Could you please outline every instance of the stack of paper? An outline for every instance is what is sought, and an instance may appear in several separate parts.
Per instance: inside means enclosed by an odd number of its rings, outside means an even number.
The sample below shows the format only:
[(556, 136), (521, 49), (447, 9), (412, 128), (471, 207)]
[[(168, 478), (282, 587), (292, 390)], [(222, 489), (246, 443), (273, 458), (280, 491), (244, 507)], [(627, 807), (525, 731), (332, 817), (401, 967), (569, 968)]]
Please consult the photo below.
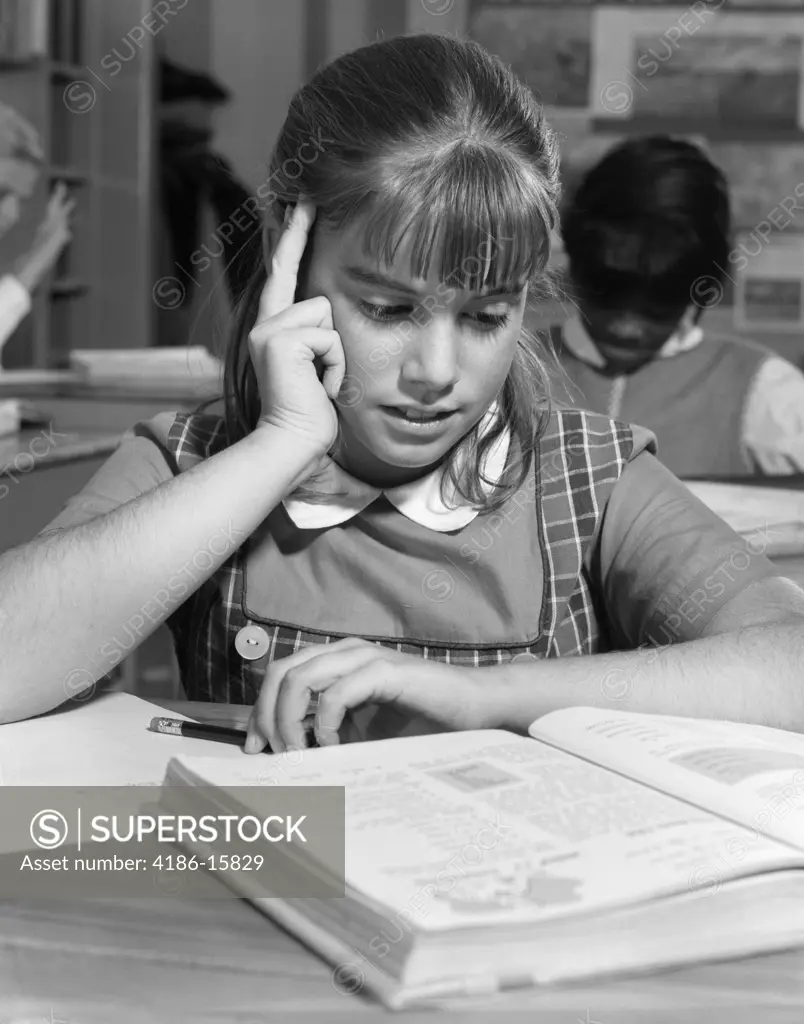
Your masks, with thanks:
[(72, 368), (82, 373), (86, 380), (97, 383), (124, 384), (132, 382), (154, 381), (160, 384), (219, 384), (222, 378), (222, 363), (202, 346), (117, 350), (74, 350), (69, 357)]

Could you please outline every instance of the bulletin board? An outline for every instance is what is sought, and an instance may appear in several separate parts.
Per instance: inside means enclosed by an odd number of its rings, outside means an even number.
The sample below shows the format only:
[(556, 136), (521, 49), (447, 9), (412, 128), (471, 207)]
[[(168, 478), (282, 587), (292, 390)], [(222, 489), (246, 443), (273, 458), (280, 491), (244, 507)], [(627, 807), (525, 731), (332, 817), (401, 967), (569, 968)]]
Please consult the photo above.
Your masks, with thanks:
[(615, 145), (629, 137), (658, 133), (689, 139), (704, 149), (729, 180), (735, 229), (734, 249), (730, 254), (723, 305), (734, 328), (772, 344), (767, 334), (801, 333), (804, 326), (804, 0), (705, 0), (685, 5), (658, 0), (624, 0), (620, 3), (582, 0), (470, 0), (469, 35), (511, 65), (545, 106), (548, 119), (560, 137), (564, 191), (571, 191), (579, 176)]

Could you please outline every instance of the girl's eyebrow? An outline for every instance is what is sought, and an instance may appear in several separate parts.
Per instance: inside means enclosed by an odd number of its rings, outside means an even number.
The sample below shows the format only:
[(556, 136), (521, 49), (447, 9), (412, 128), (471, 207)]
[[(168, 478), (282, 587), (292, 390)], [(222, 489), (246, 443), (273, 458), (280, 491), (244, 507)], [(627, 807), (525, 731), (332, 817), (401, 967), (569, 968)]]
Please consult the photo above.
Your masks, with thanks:
[(416, 289), (407, 284), (400, 283), (378, 272), (354, 266), (346, 266), (343, 271), (352, 279), (361, 283), (379, 287), (387, 290), (405, 293), (411, 295), (419, 294)]
[[(412, 296), (418, 296), (426, 293), (426, 289), (419, 291), (408, 284), (404, 284), (375, 271), (353, 266), (344, 267), (345, 274), (357, 282)], [(524, 284), (520, 287), (506, 288), (494, 288), (477, 292), (475, 297), (480, 298), (498, 297), (505, 298), (518, 298), (524, 288)]]

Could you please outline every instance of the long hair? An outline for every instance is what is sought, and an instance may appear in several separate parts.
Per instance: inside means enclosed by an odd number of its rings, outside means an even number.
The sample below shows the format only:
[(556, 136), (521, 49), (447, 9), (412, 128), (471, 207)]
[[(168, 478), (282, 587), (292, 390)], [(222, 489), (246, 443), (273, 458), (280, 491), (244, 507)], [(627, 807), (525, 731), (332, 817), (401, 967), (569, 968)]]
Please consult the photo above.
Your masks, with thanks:
[[(548, 264), (559, 194), (557, 142), (532, 94), (503, 63), (473, 42), (433, 35), (414, 35), (371, 44), (341, 57), (319, 71), (293, 98), (272, 157), (266, 197), (274, 222), (282, 223), (286, 208), (302, 194), (317, 207), (317, 220), (336, 230), (360, 218), (365, 228), (364, 245), (368, 257), (391, 262), (403, 240), (411, 240), (411, 274), (426, 278), (433, 267), (443, 283), (460, 276), (460, 287), (470, 289), (530, 284), (542, 295), (550, 291)], [(463, 498), (482, 510), (497, 507), (523, 483), (549, 406), (549, 375), (535, 338), (523, 329), (512, 366), (499, 397), (501, 417), (481, 438), (477, 426), (447, 455), (444, 477)], [(271, 254), (264, 252), (236, 310), (224, 377), (227, 436), (230, 444), (252, 432), (260, 416), (260, 398), (246, 340), (254, 324)], [(499, 486), (486, 495), (481, 474), (484, 456), (507, 426), (512, 431), (512, 455)], [(468, 472), (459, 470), (458, 448)]]

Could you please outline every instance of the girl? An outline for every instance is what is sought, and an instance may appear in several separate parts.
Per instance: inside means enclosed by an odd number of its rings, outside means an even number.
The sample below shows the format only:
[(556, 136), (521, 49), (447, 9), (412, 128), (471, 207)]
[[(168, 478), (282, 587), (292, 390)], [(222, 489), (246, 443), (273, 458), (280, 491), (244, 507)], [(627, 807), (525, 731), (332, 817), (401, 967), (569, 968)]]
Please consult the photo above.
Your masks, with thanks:
[(705, 306), (720, 300), (725, 269), (731, 261), (729, 193), (723, 174), (695, 145), (663, 135), (624, 142), (612, 150), (583, 178), (562, 220), (570, 276), (576, 288), (579, 315), (553, 331), (554, 342), (573, 388), (574, 400), (587, 408), (648, 427), (658, 438), (660, 459), (681, 477), (724, 477), (751, 474), (782, 475), (804, 471), (804, 373), (765, 347), (730, 337), (705, 336), (699, 322)]
[(0, 560), (3, 625), (0, 704), (5, 720), (41, 713), (97, 679), (164, 619), (172, 629), (188, 698), (254, 704), (247, 749), (303, 747), (309, 704), (314, 703), (317, 742), (336, 743), (351, 712), (374, 716), (359, 735), (397, 735), (416, 728), (443, 730), (496, 726), (521, 731), (545, 711), (576, 704), (737, 719), (795, 727), (804, 721), (799, 673), (804, 595), (694, 498), (653, 456), (653, 438), (637, 428), (579, 411), (551, 412), (540, 353), (521, 326), (529, 285), (543, 282), (558, 195), (556, 142), (532, 96), (502, 64), (471, 42), (420, 35), (373, 44), (334, 61), (294, 97), (276, 148), (266, 195), (274, 195), (261, 265), (246, 291), (226, 362), (226, 416), (164, 414), (134, 428), (108, 463), (38, 539)]

